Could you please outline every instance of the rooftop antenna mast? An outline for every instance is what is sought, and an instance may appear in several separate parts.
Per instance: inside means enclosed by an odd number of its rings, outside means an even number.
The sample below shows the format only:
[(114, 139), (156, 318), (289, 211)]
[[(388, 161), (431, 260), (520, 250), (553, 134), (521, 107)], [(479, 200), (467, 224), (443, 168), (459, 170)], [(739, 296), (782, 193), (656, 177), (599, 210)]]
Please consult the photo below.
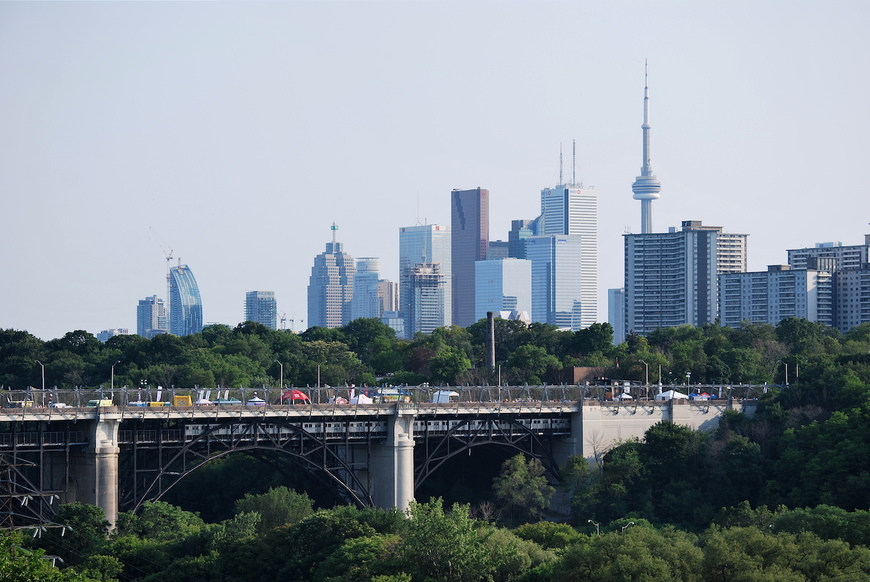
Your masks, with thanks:
[(576, 139), (572, 139), (572, 185), (577, 185), (576, 178)]
[(560, 150), (559, 171), (559, 185), (563, 185), (564, 184), (563, 179), (563, 163), (562, 148), (562, 144), (560, 141)]

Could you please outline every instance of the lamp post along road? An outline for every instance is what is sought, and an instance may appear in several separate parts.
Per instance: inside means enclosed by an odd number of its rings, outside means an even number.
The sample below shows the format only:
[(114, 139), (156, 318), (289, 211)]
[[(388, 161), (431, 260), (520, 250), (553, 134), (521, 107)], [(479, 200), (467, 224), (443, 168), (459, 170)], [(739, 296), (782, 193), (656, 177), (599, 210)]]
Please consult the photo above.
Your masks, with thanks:
[(114, 388), (114, 367), (121, 361), (117, 361), (111, 365), (111, 376), (110, 385), (112, 391)]
[(648, 363), (643, 360), (639, 360), (639, 362), (643, 363), (645, 367), (645, 372), (644, 391), (648, 397), (649, 375), (649, 367)]
[(283, 382), (283, 363), (282, 363), (275, 359), (275, 363), (278, 363), (280, 368), (280, 382), (279, 387), (283, 390), (284, 385)]
[(45, 389), (45, 370), (44, 365), (41, 361), (37, 360), (33, 360), (41, 366), (41, 387), (44, 392)]

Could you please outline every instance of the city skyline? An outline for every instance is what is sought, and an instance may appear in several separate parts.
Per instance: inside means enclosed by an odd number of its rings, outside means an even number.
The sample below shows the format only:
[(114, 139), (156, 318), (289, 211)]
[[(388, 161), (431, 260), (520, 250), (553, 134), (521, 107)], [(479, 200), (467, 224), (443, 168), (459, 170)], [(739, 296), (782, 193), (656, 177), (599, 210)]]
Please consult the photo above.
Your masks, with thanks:
[[(0, 73), (6, 81), (0, 95), (0, 186), (10, 221), (0, 235), (4, 250), (0, 266), (11, 278), (0, 290), (0, 327), (26, 330), (46, 340), (73, 330), (135, 329), (135, 304), (144, 297), (164, 297), (165, 255), (157, 236), (195, 271), (203, 301), (203, 323), (240, 323), (239, 299), (247, 289), (274, 289), (279, 310), (298, 329), (308, 326), (306, 285), (312, 257), (322, 250), (324, 229), (334, 222), (342, 225), (342, 241), (351, 256), (379, 257), (385, 279), (399, 281), (396, 229), (413, 223), (450, 224), (449, 191), (482, 186), (490, 191), (490, 239), (507, 240), (511, 221), (536, 217), (540, 190), (560, 183), (560, 149), (576, 139), (577, 181), (595, 187), (600, 199), (598, 320), (606, 321), (606, 292), (623, 282), (622, 234), (639, 232), (638, 201), (632, 198), (641, 150), (644, 61), (648, 60), (654, 133), (651, 165), (663, 186), (655, 204), (654, 232), (663, 232), (689, 218), (748, 235), (748, 270), (757, 272), (782, 261), (783, 251), (835, 240), (854, 245), (867, 231), (868, 216), (860, 211), (870, 115), (861, 100), (870, 82), (870, 42), (862, 28), (870, 13), (865, 3), (836, 1), (819, 8), (816, 4), (700, 6), (678, 2), (613, 6), (590, 2), (562, 3), (323, 2), (251, 3), (0, 3)], [(554, 34), (554, 23), (576, 22), (577, 34)]]

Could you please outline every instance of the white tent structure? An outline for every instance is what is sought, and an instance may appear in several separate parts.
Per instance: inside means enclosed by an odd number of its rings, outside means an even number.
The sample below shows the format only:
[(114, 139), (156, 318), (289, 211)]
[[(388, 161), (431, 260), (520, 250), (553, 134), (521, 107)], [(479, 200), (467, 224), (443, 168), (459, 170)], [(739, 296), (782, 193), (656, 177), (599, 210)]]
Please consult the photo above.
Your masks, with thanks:
[(666, 401), (674, 399), (688, 399), (688, 395), (679, 392), (674, 390), (669, 390), (656, 395), (655, 396), (655, 401)]

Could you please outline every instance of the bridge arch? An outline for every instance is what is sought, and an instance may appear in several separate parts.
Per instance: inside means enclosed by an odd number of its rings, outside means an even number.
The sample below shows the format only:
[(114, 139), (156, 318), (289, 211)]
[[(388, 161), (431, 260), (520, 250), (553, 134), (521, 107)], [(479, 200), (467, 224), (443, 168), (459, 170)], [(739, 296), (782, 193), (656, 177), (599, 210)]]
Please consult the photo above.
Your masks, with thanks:
[(263, 451), (275, 452), (288, 457), (297, 465), (316, 477), (344, 501), (361, 507), (374, 505), (368, 484), (359, 476), (365, 473), (368, 461), (364, 454), (361, 461), (356, 462), (352, 444), (331, 442), (324, 435), (307, 430), (296, 423), (281, 419), (250, 419), (187, 424), (183, 428), (185, 434), (173, 447), (171, 443), (142, 443), (142, 450), (137, 450), (138, 441), (133, 443), (128, 458), (122, 460), (121, 483), (121, 509), (138, 510), (144, 502), (158, 500), (183, 479), (209, 462), (230, 454)]
[(466, 418), (453, 424), (443, 437), (432, 443), (432, 439), (426, 439), (419, 453), (415, 452), (415, 492), (419, 489), (429, 477), (451, 459), (474, 448), (489, 445), (510, 448), (540, 460), (552, 482), (558, 482), (560, 475), (560, 468), (553, 451), (552, 440), (535, 431), (525, 423), (514, 419), (497, 417), (488, 419)]

